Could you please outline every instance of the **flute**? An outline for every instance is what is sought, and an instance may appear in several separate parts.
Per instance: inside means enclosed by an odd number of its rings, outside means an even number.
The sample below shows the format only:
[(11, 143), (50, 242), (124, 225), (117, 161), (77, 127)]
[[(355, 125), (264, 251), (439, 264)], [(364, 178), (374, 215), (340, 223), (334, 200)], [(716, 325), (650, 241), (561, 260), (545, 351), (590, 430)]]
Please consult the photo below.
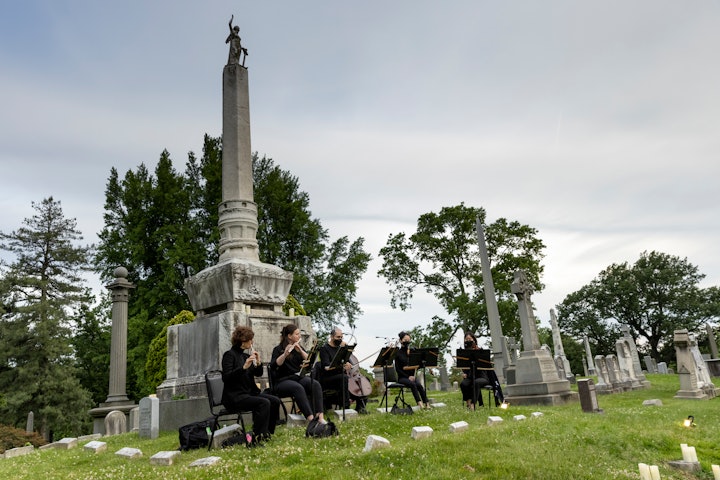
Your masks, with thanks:
[(253, 345), (251, 345), (250, 350), (250, 355), (252, 358), (253, 356), (252, 361), (253, 366), (257, 366), (257, 360), (255, 354), (255, 350)]

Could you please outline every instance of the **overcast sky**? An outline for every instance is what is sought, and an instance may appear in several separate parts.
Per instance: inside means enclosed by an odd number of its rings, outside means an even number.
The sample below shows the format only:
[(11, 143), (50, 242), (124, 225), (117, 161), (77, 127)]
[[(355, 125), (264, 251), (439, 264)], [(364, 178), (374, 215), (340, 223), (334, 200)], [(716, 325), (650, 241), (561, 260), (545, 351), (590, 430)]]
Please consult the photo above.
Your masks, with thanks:
[[(102, 223), (105, 186), (112, 166), (123, 174), (143, 163), (154, 169), (162, 149), (168, 149), (177, 168), (183, 171), (188, 151), (201, 152), (203, 134), (221, 136), (221, 75), (227, 56), (228, 21), (233, 13), (249, 57), (252, 147), (298, 177), (311, 202), (311, 210), (334, 238), (363, 236), (375, 259), (390, 233), (413, 232), (419, 215), (461, 203), (486, 209), (489, 223), (502, 217), (532, 225), (546, 245), (544, 291), (533, 296), (537, 314), (547, 326), (550, 309), (613, 263), (636, 261), (642, 251), (655, 250), (686, 258), (708, 276), (702, 286), (720, 284), (718, 193), (720, 138), (720, 4), (717, 0), (679, 1), (375, 1), (353, 2), (131, 1), (121, 2), (26, 0), (5, 3), (0, 22), (0, 231), (11, 232), (33, 213), (31, 204), (49, 196), (61, 201), (66, 217), (76, 218), (87, 242), (96, 242)], [(358, 298), (365, 315), (358, 322), (359, 355), (371, 355), (382, 340), (442, 313), (432, 298), (421, 295), (407, 313), (390, 309), (387, 284), (376, 276), (377, 259), (361, 281)]]

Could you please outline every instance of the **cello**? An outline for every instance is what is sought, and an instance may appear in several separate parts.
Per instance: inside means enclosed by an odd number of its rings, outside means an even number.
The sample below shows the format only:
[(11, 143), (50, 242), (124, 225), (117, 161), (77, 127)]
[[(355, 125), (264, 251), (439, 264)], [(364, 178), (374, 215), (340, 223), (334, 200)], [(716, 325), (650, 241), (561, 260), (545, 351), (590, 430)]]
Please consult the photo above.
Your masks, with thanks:
[(360, 371), (359, 362), (353, 353), (348, 359), (352, 366), (348, 374), (348, 389), (349, 393), (357, 397), (368, 397), (372, 392), (372, 384)]

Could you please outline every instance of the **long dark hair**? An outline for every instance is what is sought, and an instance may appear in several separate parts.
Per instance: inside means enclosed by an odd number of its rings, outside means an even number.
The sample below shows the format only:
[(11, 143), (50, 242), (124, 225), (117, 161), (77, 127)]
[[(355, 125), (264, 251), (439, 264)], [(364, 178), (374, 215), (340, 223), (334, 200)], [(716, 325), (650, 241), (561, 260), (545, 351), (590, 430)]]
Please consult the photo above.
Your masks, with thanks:
[(289, 344), (288, 338), (286, 338), (300, 328), (294, 324), (287, 324), (281, 331), (281, 339), (280, 344), (283, 349)]

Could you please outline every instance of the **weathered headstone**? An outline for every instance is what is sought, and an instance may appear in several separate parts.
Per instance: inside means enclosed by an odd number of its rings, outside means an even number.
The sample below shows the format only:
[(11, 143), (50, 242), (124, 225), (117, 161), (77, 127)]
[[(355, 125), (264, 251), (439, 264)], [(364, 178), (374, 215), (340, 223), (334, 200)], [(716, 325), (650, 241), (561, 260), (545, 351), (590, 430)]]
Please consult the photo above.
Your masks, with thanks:
[(142, 438), (147, 438), (154, 439), (159, 437), (159, 399), (154, 395), (142, 398), (139, 403), (139, 436)]
[(104, 425), (105, 435), (113, 435), (122, 434), (127, 432), (126, 423), (127, 425), (127, 420), (125, 415), (122, 411), (114, 410), (107, 414), (104, 421)]
[(623, 336), (616, 341), (616, 351), (620, 369), (624, 374), (631, 385), (632, 389), (650, 388), (650, 384), (643, 373), (634, 338), (633, 338), (627, 325), (622, 325), (621, 329)]
[(140, 424), (140, 407), (135, 407), (130, 410), (128, 415), (129, 423), (128, 427), (131, 432), (139, 432)]
[(678, 372), (680, 383), (680, 389), (676, 394), (674, 398), (692, 399), (707, 399), (714, 395), (715, 390), (713, 386), (708, 386), (701, 370), (696, 363), (696, 360), (691, 350), (692, 337), (686, 329), (674, 331), (674, 344), (677, 358)]
[(596, 355), (594, 363), (596, 371), (597, 377), (596, 391), (599, 393), (613, 393), (614, 390), (609, 378), (608, 369), (606, 363), (605, 357), (602, 355)]
[(527, 419), (528, 418), (524, 415), (520, 414), (521, 415), (517, 415), (513, 416), (513, 420), (518, 421), (523, 421)]
[(28, 414), (27, 418), (26, 427), (26, 433), (30, 433), (34, 432), (34, 414), (31, 410)]
[(34, 445), (28, 445), (26, 446), (13, 448), (5, 450), (4, 454), (2, 458), (7, 458), (5, 459), (21, 456), (27, 455), (34, 452)]
[(614, 390), (618, 392), (632, 390), (632, 383), (628, 378), (623, 376), (623, 373), (620, 369), (618, 360), (615, 355), (606, 355), (606, 364), (608, 368), (608, 372), (610, 381), (613, 386)]
[(593, 358), (591, 351), (588, 337), (584, 334), (583, 339), (585, 349), (587, 365), (588, 375), (596, 375), (596, 367), (594, 363)]
[(647, 355), (645, 356), (644, 357), (644, 362), (648, 373), (653, 374), (658, 373), (658, 369), (657, 362), (651, 356)]
[(565, 354), (561, 334), (557, 320), (557, 317), (554, 309), (550, 309), (550, 321), (552, 332), (555, 362), (558, 366), (558, 372), (561, 376), (561, 378), (565, 378), (572, 383), (575, 383), (575, 377), (571, 370), (570, 364)]
[(657, 365), (657, 370), (659, 374), (668, 374), (669, 372), (666, 362), (658, 362)]
[(708, 323), (705, 323), (706, 331), (711, 352), (711, 359), (715, 359), (719, 358), (718, 349), (714, 333), (712, 326)]
[(578, 394), (570, 390), (570, 382), (566, 379), (559, 378), (551, 355), (548, 351), (541, 349), (533, 310), (531, 297), (533, 290), (532, 285), (523, 271), (516, 271), (511, 288), (517, 298), (521, 323), (524, 350), (522, 351), (515, 367), (515, 383), (506, 387), (506, 400), (512, 404), (523, 405), (558, 405), (577, 400)]
[(592, 379), (581, 379), (577, 381), (578, 389), (582, 411), (588, 413), (601, 413), (602, 411), (598, 405), (596, 392), (594, 383)]

